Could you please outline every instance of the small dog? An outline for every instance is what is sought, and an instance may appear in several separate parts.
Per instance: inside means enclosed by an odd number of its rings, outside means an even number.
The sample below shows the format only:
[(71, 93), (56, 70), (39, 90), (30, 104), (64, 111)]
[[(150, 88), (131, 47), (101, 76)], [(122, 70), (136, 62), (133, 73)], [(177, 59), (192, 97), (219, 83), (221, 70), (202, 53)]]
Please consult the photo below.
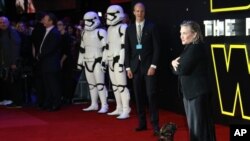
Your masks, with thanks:
[(171, 122), (168, 123), (163, 125), (160, 130), (159, 139), (158, 141), (173, 141), (174, 139), (174, 135), (177, 129), (177, 125), (175, 123)]

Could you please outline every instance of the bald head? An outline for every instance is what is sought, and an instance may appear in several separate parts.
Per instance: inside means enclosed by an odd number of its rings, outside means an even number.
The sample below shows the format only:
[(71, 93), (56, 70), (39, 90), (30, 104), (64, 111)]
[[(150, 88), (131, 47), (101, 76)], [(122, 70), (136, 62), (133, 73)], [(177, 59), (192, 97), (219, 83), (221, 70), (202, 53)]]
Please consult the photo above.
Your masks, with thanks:
[(135, 4), (134, 7), (134, 11), (136, 7), (137, 8), (139, 7), (143, 9), (144, 9), (145, 12), (145, 7), (143, 3), (139, 2)]
[(3, 16), (1, 16), (0, 19), (0, 29), (3, 30), (7, 29), (9, 25), (9, 21), (7, 17)]
[(140, 22), (144, 20), (145, 18), (145, 8), (144, 4), (139, 2), (140, 3), (136, 3), (134, 6), (134, 11), (133, 12), (135, 16), (135, 20), (138, 22)]

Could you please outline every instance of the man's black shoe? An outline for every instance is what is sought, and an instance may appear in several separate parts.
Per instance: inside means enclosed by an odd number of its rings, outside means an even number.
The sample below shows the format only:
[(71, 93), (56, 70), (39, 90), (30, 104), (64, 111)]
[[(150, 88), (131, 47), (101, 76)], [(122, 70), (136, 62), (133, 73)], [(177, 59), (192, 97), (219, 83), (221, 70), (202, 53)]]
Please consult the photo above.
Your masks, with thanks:
[(134, 131), (139, 131), (137, 132), (142, 131), (148, 130), (147, 129), (147, 127), (138, 127), (134, 129), (136, 130)]

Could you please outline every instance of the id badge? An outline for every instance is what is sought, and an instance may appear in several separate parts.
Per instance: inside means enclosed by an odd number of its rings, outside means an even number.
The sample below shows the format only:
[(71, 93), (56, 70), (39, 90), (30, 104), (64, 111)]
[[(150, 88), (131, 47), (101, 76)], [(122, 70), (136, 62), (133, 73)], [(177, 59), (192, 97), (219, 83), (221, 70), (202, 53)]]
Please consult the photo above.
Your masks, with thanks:
[(136, 47), (137, 50), (142, 49), (142, 45), (141, 44), (137, 44)]

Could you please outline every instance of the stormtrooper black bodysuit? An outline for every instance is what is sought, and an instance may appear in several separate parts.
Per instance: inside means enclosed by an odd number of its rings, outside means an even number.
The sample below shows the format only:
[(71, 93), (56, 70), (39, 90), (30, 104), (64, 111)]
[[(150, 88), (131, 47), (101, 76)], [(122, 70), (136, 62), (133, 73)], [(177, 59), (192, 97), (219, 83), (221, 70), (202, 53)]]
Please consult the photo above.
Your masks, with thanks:
[(107, 48), (104, 51), (103, 57), (103, 61), (107, 64), (108, 64), (109, 75), (111, 80), (113, 90), (116, 102), (116, 109), (112, 112), (107, 114), (110, 115), (118, 115), (117, 119), (124, 119), (129, 118), (129, 114), (131, 110), (129, 103), (130, 99), (130, 95), (129, 91), (127, 87), (127, 80), (125, 66), (124, 68), (125, 54), (124, 42), (126, 27), (127, 29), (127, 24), (123, 23), (122, 22), (122, 21), (124, 17), (124, 13), (122, 7), (118, 5), (112, 5), (108, 7), (107, 12), (107, 25), (109, 25), (108, 30), (108, 39), (107, 37), (108, 44)]
[(85, 68), (85, 73), (87, 81), (89, 86), (91, 101), (91, 105), (87, 108), (83, 109), (83, 111), (89, 111), (98, 110), (98, 94), (101, 102), (101, 109), (97, 112), (100, 113), (105, 113), (108, 111), (107, 96), (107, 90), (104, 83), (105, 83), (105, 78), (104, 73), (101, 66), (102, 57), (103, 49), (107, 44), (107, 33), (104, 29), (98, 28), (96, 28), (100, 25), (100, 21), (98, 16), (97, 13), (90, 11), (85, 14), (84, 17), (85, 24), (84, 31), (81, 38), (82, 38), (81, 42), (79, 55), (78, 62), (78, 68), (82, 67), (81, 66)]

